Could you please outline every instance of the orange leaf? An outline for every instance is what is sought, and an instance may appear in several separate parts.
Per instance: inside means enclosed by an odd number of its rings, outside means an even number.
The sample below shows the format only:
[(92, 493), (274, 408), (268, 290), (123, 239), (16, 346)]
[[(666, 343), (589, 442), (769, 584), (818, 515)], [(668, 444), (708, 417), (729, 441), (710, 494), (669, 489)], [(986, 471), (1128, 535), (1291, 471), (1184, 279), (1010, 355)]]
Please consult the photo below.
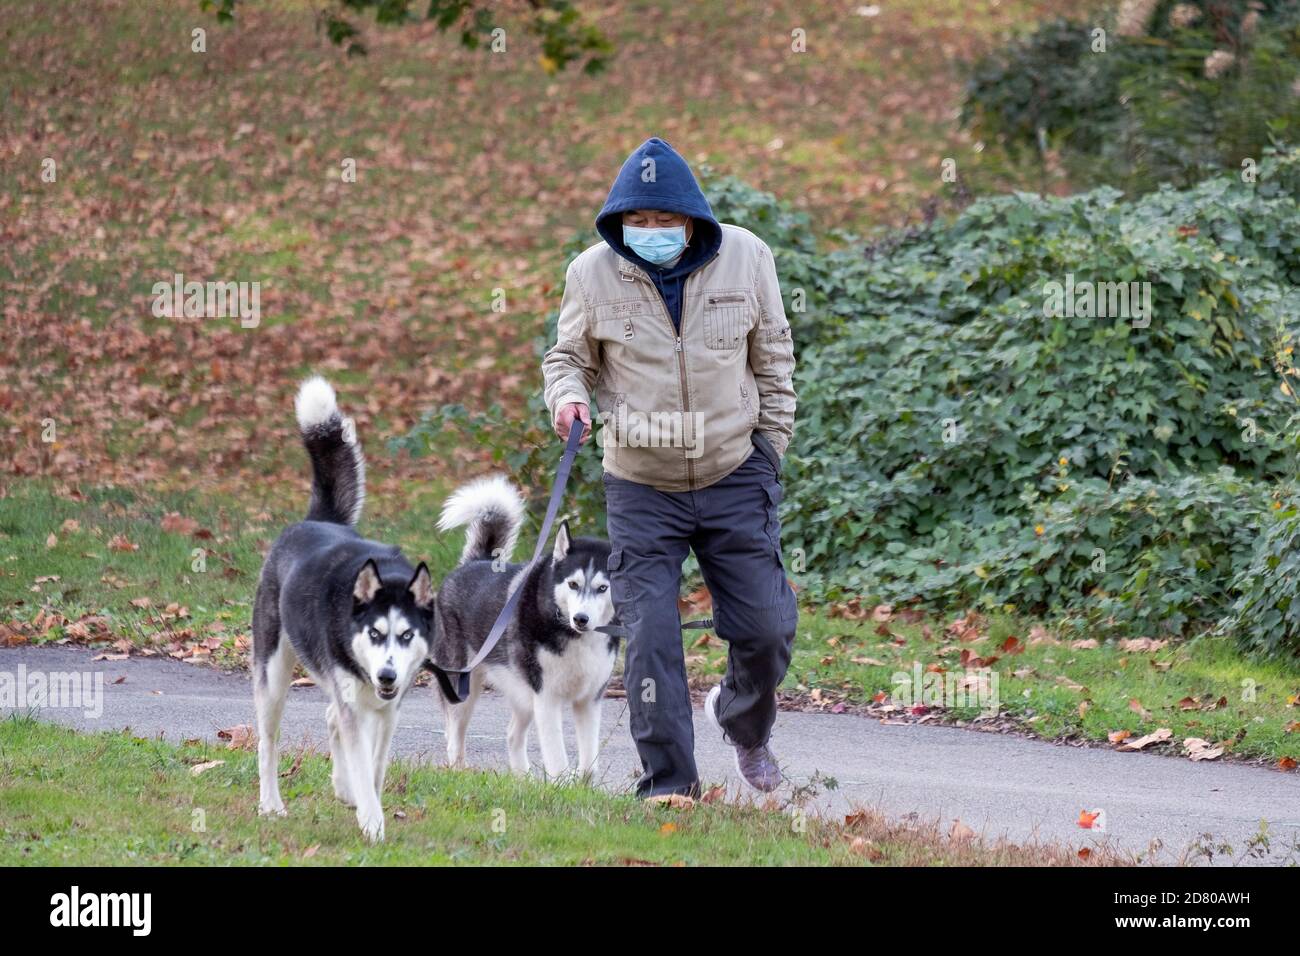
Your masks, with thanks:
[(161, 528), (164, 532), (183, 534), (187, 535), (193, 533), (198, 527), (198, 522), (193, 519), (184, 517), (174, 511), (165, 515), (161, 521)]
[(119, 533), (114, 535), (109, 541), (107, 546), (109, 550), (123, 552), (139, 551), (139, 546), (131, 542), (123, 535)]

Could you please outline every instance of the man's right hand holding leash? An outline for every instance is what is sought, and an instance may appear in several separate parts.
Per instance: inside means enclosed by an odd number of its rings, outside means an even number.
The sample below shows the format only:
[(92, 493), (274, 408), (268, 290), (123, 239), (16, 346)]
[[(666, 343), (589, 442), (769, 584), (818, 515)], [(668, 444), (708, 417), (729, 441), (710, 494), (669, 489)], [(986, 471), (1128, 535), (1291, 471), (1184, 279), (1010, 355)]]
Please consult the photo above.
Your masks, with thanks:
[(589, 409), (586, 404), (574, 402), (563, 406), (557, 413), (555, 421), (555, 430), (560, 439), (567, 441), (571, 427), (575, 420), (579, 420), (585, 425), (581, 442), (585, 443), (589, 440), (591, 432), (591, 421)]

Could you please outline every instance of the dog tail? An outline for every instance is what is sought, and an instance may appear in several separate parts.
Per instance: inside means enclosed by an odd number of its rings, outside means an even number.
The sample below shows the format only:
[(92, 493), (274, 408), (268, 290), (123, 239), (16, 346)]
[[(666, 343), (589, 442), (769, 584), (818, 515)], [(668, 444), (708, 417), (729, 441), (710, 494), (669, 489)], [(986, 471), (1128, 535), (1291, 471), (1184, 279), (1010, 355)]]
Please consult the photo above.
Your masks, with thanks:
[(334, 389), (323, 377), (315, 376), (302, 383), (297, 394), (295, 406), (302, 439), (311, 461), (313, 474), (312, 495), (306, 519), (352, 526), (359, 520), (365, 497), (365, 462), (351, 423), (343, 418), (338, 408)]
[(461, 486), (445, 503), (437, 527), (443, 531), (468, 525), (466, 541), (460, 560), (461, 564), (474, 560), (492, 560), (499, 558), (510, 561), (524, 517), (525, 506), (519, 491), (503, 476), (495, 475)]

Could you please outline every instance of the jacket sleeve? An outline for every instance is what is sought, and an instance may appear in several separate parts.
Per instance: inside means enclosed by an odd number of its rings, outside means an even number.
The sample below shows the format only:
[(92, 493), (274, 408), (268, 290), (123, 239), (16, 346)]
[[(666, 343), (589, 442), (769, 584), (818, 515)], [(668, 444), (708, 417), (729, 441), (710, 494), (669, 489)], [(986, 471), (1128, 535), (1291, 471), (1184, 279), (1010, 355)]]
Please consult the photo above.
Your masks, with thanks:
[(577, 274), (576, 261), (567, 270), (557, 329), (557, 341), (546, 353), (543, 359), (544, 398), (553, 423), (560, 408), (575, 401), (590, 406), (589, 394), (597, 379), (599, 371), (599, 344), (591, 334), (585, 291)]
[(786, 318), (773, 256), (768, 246), (760, 241), (757, 259), (757, 295), (760, 314), (758, 324), (749, 336), (749, 362), (757, 383), (759, 398), (759, 422), (757, 428), (772, 444), (778, 455), (783, 456), (792, 437), (796, 404), (793, 377), (795, 366), (791, 328)]

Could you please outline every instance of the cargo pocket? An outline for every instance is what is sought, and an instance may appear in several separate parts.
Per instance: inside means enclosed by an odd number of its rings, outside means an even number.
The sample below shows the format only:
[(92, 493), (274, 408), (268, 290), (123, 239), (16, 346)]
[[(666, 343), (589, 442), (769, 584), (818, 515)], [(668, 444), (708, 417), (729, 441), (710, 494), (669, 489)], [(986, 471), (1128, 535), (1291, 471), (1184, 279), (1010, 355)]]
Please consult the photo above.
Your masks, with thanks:
[(715, 293), (705, 295), (704, 328), (705, 343), (708, 348), (718, 350), (736, 350), (748, 334), (751, 315), (748, 297), (743, 293)]
[(609, 577), (610, 595), (614, 612), (612, 623), (624, 629), (622, 635), (624, 639), (630, 641), (633, 627), (637, 626), (639, 618), (623, 566), (624, 561), (622, 549), (613, 549), (607, 559), (606, 568)]
[(624, 574), (622, 573), (623, 549), (612, 549), (607, 560), (606, 570), (609, 576), (610, 592), (614, 605), (616, 617), (623, 619), (623, 609), (630, 605)]

